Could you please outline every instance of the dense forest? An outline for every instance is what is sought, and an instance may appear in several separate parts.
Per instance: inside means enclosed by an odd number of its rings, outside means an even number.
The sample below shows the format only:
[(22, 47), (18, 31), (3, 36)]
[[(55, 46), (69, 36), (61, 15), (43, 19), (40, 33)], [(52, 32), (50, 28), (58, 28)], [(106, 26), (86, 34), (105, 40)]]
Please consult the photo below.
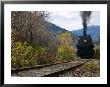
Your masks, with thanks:
[[(46, 21), (49, 20), (49, 13), (45, 11), (12, 11), (11, 14), (11, 67), (13, 68), (17, 68), (31, 66), (46, 64), (60, 62), (75, 60), (76, 56), (76, 49), (74, 44), (78, 38), (72, 32), (65, 30), (67, 29), (62, 29), (55, 25), (48, 22)], [(98, 59), (100, 55), (100, 50), (97, 50), (96, 55), (95, 55)]]

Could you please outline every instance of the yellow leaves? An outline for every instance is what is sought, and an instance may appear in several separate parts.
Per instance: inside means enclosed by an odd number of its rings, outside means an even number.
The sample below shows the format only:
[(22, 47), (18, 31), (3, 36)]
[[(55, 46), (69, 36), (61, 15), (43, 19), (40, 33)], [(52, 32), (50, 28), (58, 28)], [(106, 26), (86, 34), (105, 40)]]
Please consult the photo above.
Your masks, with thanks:
[(71, 33), (67, 32), (63, 33), (62, 33), (58, 36), (59, 42), (62, 44), (66, 44), (64, 45), (68, 44), (72, 44), (72, 42), (73, 42)]
[(62, 47), (64, 46), (60, 46), (58, 49), (59, 54), (60, 53), (65, 51), (66, 50)]
[[(11, 52), (12, 50), (11, 55), (12, 53), (11, 58), (12, 58), (11, 61), (12, 67), (15, 68), (29, 66), (35, 66), (37, 64), (42, 64), (53, 63), (53, 62), (58, 60), (59, 61), (63, 61), (74, 60), (75, 51), (73, 47), (72, 42), (73, 42), (72, 37), (70, 33), (66, 32), (67, 33), (63, 33), (58, 36), (59, 42), (60, 40), (60, 45), (57, 45), (59, 46), (55, 48), (55, 53), (51, 53), (53, 52), (52, 49), (51, 49), (47, 46), (45, 46), (41, 44), (40, 45), (36, 44), (35, 48), (34, 48), (31, 46), (26, 42), (18, 42), (14, 43), (14, 45), (12, 47)], [(54, 46), (53, 44), (52, 47)], [(48, 41), (49, 43), (49, 40)]]
[(17, 42), (16, 41), (15, 46), (12, 47), (11, 52), (11, 67), (16, 68), (30, 66), (35, 66), (37, 64), (44, 64), (52, 62), (50, 63), (52, 63), (54, 58), (53, 59), (51, 53), (49, 53), (49, 49), (45, 47), (41, 46), (39, 46), (35, 48), (34, 49), (31, 45), (30, 47), (26, 42), (22, 43), (24, 42)]
[(58, 37), (60, 43), (60, 47), (59, 45), (57, 49), (57, 55), (56, 53), (57, 56), (56, 57), (58, 61), (65, 61), (66, 59), (66, 61), (70, 60), (74, 60), (75, 54), (75, 50), (73, 46), (73, 41), (71, 33), (67, 32), (63, 33), (61, 33)]
[(29, 64), (28, 60), (25, 60), (25, 64), (28, 65)]
[(75, 52), (73, 47), (69, 45), (62, 45), (58, 47), (57, 50), (57, 54), (56, 59), (57, 57), (58, 61), (65, 61), (66, 59), (66, 61), (70, 60), (74, 60)]
[[(33, 50), (34, 50), (32, 46), (28, 46), (28, 45), (25, 41), (24, 43), (20, 42), (16, 42), (14, 47), (12, 47), (11, 52), (11, 66), (13, 67), (17, 67), (15, 68), (19, 67), (23, 67), (29, 65), (30, 62), (32, 62), (32, 61), (29, 61), (33, 58), (33, 61), (35, 61), (36, 59), (37, 58), (32, 56), (34, 56), (34, 54)], [(33, 63), (33, 65), (34, 65), (34, 64)]]

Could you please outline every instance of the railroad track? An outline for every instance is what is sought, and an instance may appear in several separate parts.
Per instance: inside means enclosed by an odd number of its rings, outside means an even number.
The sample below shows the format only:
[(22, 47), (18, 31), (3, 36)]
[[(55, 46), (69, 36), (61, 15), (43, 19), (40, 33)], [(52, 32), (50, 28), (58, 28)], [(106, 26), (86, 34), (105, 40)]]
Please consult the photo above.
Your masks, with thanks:
[(77, 68), (82, 65), (91, 60), (89, 59), (80, 59), (78, 60), (67, 62), (62, 63), (50, 64), (40, 66), (30, 67), (25, 68), (13, 69), (11, 71), (12, 76), (23, 77), (56, 77), (60, 74), (64, 73), (66, 71), (70, 70), (74, 68), (74, 69)]
[[(15, 73), (27, 70), (36, 69), (40, 69), (44, 67), (48, 67), (53, 65), (62, 64), (62, 63), (55, 63), (53, 64), (54, 63), (50, 64), (39, 65), (28, 67), (16, 68), (12, 68), (11, 71), (12, 74)], [(71, 61), (67, 61), (63, 62), (63, 63), (67, 63)]]

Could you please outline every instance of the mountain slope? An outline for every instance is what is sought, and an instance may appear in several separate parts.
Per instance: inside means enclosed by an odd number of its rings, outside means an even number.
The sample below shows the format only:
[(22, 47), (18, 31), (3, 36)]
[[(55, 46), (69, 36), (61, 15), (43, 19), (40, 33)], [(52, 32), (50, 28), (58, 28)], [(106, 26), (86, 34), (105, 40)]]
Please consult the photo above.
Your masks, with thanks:
[(56, 25), (52, 23), (48, 22), (46, 22), (47, 28), (48, 30), (55, 34), (59, 34), (63, 32), (69, 32), (69, 31)]
[(59, 35), (59, 34), (64, 32), (68, 32), (72, 34), (73, 42), (74, 47), (75, 46), (78, 40), (78, 36), (73, 33), (72, 32), (58, 26), (52, 23), (48, 22), (46, 22), (47, 26), (47, 29), (52, 32), (55, 36)]
[[(100, 26), (91, 25), (93, 26), (88, 26), (87, 33), (89, 36), (90, 34), (94, 42), (96, 42), (100, 40)], [(72, 31), (72, 33), (78, 36), (81, 36), (83, 33), (83, 29), (80, 29)]]

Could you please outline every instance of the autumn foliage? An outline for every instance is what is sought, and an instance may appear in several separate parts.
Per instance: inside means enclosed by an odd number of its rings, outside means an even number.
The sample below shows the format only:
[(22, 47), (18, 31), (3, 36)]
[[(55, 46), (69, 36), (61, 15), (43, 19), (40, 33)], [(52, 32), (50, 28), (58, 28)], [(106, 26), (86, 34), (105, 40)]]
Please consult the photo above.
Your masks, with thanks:
[(75, 56), (75, 51), (73, 45), (73, 41), (72, 36), (70, 32), (64, 32), (60, 33), (57, 35), (53, 34), (53, 32), (49, 31), (46, 24), (47, 24), (46, 21), (48, 19), (49, 15), (49, 13), (42, 11), (12, 11), (11, 14), (11, 67), (14, 68), (24, 67), (31, 66), (39, 65), (44, 64), (48, 64), (58, 62), (60, 62), (74, 60)]

